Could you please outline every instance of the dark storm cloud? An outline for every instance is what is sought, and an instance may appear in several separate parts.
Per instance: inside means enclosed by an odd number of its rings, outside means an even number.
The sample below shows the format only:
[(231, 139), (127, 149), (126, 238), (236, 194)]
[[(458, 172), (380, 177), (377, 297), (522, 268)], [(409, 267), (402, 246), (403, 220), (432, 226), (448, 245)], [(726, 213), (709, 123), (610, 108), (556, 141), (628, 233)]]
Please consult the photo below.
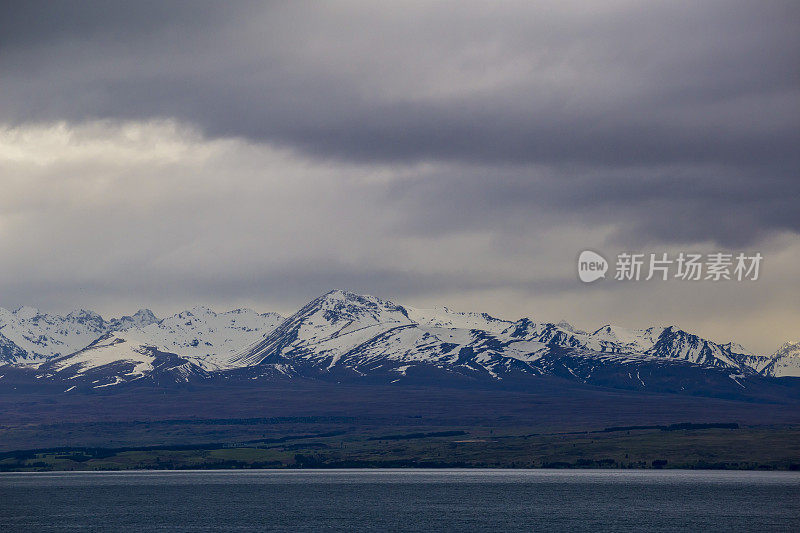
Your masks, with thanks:
[(198, 28), (211, 25), (244, 7), (244, 2), (226, 3), (203, 0), (141, 0), (134, 2), (95, 0), (27, 0), (23, 2), (4, 2), (2, 8), (0, 22), (0, 48), (7, 52), (29, 48), (42, 48), (76, 41), (81, 42), (140, 41), (165, 30), (180, 35)]
[[(800, 10), (794, 2), (583, 3), (503, 4), (503, 9), (465, 3), (405, 6), (170, 2), (5, 2), (0, 18), (0, 66), (3, 70), (0, 118), (12, 122), (63, 119), (175, 117), (199, 125), (209, 136), (240, 136), (292, 147), (312, 156), (366, 162), (442, 161), (461, 166), (437, 182), (421, 185), (433, 202), (469, 223), (507, 219), (507, 209), (553, 209), (592, 222), (621, 221), (624, 237), (635, 240), (710, 240), (729, 245), (751, 242), (775, 230), (800, 231), (800, 216), (788, 201), (798, 196), (800, 126)], [(416, 188), (401, 193), (412, 198)]]
[[(3, 66), (11, 71), (3, 115), (10, 119), (169, 116), (195, 121), (212, 135), (240, 135), (290, 144), (316, 154), (375, 160), (435, 159), (534, 162), (586, 162), (601, 165), (720, 161), (740, 165), (770, 161), (796, 165), (800, 30), (797, 5), (790, 2), (619, 3), (603, 9), (591, 3), (521, 5), (503, 10), (441, 4), (423, 9), (411, 3), (405, 10), (336, 4), (332, 7), (183, 2), (36, 2), (7, 7), (2, 19)], [(499, 77), (496, 83), (460, 91), (461, 76), (474, 79)], [(509, 73), (497, 70), (509, 58), (514, 59)], [(436, 86), (444, 96), (431, 96), (430, 85)]]
[(795, 171), (772, 167), (767, 163), (761, 168), (726, 166), (638, 166), (617, 168), (576, 166), (523, 166), (448, 168), (427, 179), (411, 179), (398, 182), (387, 192), (386, 201), (417, 215), (407, 220), (402, 230), (418, 234), (432, 234), (495, 228), (506, 234), (525, 235), (533, 229), (578, 223), (590, 227), (600, 224), (616, 226), (615, 236), (606, 244), (628, 249), (650, 245), (710, 242), (732, 248), (754, 246), (774, 231), (797, 232), (800, 228), (800, 213), (796, 207), (800, 192), (800, 182)]

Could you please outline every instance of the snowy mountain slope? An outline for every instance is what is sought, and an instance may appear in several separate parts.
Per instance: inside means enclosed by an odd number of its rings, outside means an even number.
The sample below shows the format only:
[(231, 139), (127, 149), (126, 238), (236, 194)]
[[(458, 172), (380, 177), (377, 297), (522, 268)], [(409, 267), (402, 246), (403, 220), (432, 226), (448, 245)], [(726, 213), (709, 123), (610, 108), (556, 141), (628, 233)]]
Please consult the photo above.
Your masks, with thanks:
[(175, 382), (184, 381), (194, 377), (207, 378), (209, 372), (221, 370), (232, 355), (258, 340), (271, 331), (283, 318), (274, 313), (260, 314), (248, 309), (238, 309), (218, 314), (205, 307), (197, 307), (141, 327), (132, 326), (122, 331), (110, 331), (81, 350), (48, 361), (39, 367), (40, 375), (61, 379), (87, 381), (90, 377), (96, 388), (147, 378), (152, 379), (159, 378)]
[(8, 363), (13, 363), (24, 360), (27, 356), (27, 352), (26, 352), (20, 348), (13, 342), (0, 333), (0, 365)]
[[(36, 363), (80, 350), (105, 333), (112, 329), (126, 325), (129, 321), (122, 319), (116, 322), (108, 323), (99, 315), (93, 312), (84, 310), (76, 310), (65, 316), (43, 313), (37, 309), (29, 307), (22, 307), (12, 312), (0, 307), (0, 333), (25, 354), (18, 353), (12, 362), (25, 363)], [(125, 317), (131, 321), (138, 320), (143, 323), (148, 321), (148, 311), (141, 311), (133, 317)]]
[(557, 323), (556, 326), (563, 330), (568, 331), (572, 333), (583, 334), (588, 333), (575, 327), (567, 321), (563, 319)]
[(40, 376), (60, 379), (75, 385), (87, 385), (93, 388), (99, 388), (116, 385), (145, 378), (152, 379), (166, 379), (172, 382), (184, 382), (194, 378), (209, 378), (208, 369), (217, 370), (203, 361), (161, 351), (154, 347), (143, 344), (136, 338), (142, 330), (130, 330), (123, 332), (109, 332), (94, 341), (87, 347), (75, 353), (53, 359), (42, 364), (38, 370)]
[(762, 374), (774, 377), (800, 377), (800, 341), (795, 342), (787, 342), (782, 345), (771, 358), (771, 361), (762, 369)]
[[(235, 358), (234, 362), (242, 366), (272, 364), (299, 365), (325, 371), (345, 368), (356, 373), (375, 372), (378, 366), (404, 373), (411, 367), (422, 364), (438, 367), (461, 367), (494, 375), (493, 369), (508, 358), (526, 360), (531, 352), (543, 349), (545, 344), (522, 343), (522, 339), (504, 339), (509, 335), (513, 337), (514, 323), (497, 319), (485, 314), (455, 312), (446, 308), (428, 309), (408, 308), (374, 297), (336, 290), (314, 300), (290, 317), (263, 341)], [(514, 349), (507, 349), (513, 341)]]
[(404, 308), (372, 296), (364, 296), (339, 290), (334, 290), (312, 301), (282, 323), (262, 341), (232, 359), (232, 363), (242, 367), (300, 357), (313, 360), (336, 362), (341, 356), (374, 339), (396, 329), (409, 327), (414, 324)]
[[(495, 369), (515, 367), (517, 356), (521, 361), (528, 353), (504, 352), (506, 346), (495, 337), (509, 328), (511, 323), (480, 314), (455, 312), (443, 309), (429, 310), (409, 309), (378, 298), (337, 290), (314, 300), (288, 319), (263, 341), (237, 357), (234, 362), (242, 366), (281, 365), (283, 369), (292, 368), (294, 373), (309, 373), (313, 375), (342, 373), (365, 376), (387, 375), (396, 378), (422, 368), (498, 378)], [(488, 331), (477, 327), (488, 327)]]
[(165, 352), (206, 359), (215, 368), (234, 354), (260, 339), (275, 328), (284, 318), (274, 313), (260, 314), (248, 309), (238, 309), (219, 314), (201, 306), (160, 320), (150, 310), (144, 309), (132, 315), (106, 321), (96, 313), (84, 310), (74, 311), (65, 316), (43, 313), (34, 308), (24, 307), (12, 312), (0, 308), (0, 362), (33, 365), (80, 351), (102, 336), (112, 332), (130, 332), (125, 337), (129, 343), (152, 347)]
[(224, 366), (231, 357), (262, 338), (273, 330), (283, 321), (283, 317), (275, 313), (260, 314), (250, 309), (237, 309), (221, 313), (216, 313), (207, 307), (195, 307), (137, 330), (136, 337), (140, 343), (156, 347), (161, 350), (186, 356), (203, 359), (215, 366)]
[(578, 332), (572, 328), (566, 329), (562, 326), (550, 323), (535, 323), (527, 318), (516, 322), (499, 336), (510, 347), (522, 348), (519, 342), (538, 343), (549, 347), (580, 348), (588, 351), (683, 360), (702, 365), (715, 366), (750, 372), (758, 371), (752, 364), (763, 363), (764, 358), (747, 353), (743, 348), (734, 344), (720, 345), (673, 327), (654, 327), (638, 330), (632, 330), (610, 325), (604, 326), (592, 333)]
[(474, 329), (498, 333), (502, 331), (511, 325), (510, 321), (495, 318), (485, 313), (463, 312), (453, 311), (446, 307), (440, 307), (427, 309), (404, 306), (408, 317), (419, 325), (431, 327), (443, 328)]
[(653, 346), (644, 352), (648, 355), (670, 358), (676, 358), (700, 364), (732, 368), (738, 368), (745, 370), (742, 360), (754, 354), (738, 354), (731, 351), (731, 344), (721, 345), (707, 340), (671, 326), (664, 329), (659, 335)]
[(643, 353), (651, 349), (655, 345), (665, 328), (655, 328), (653, 327), (641, 330), (632, 330), (610, 325), (606, 325), (593, 332), (589, 337), (587, 334), (587, 344), (591, 344), (591, 347), (603, 351), (623, 353)]

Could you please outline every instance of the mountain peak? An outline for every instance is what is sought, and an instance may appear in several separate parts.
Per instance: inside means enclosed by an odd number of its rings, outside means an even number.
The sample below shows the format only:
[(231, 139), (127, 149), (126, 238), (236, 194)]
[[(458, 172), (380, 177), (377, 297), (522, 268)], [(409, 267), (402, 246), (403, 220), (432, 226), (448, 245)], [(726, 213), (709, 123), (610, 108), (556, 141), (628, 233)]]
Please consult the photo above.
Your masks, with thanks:
[(800, 377), (800, 341), (785, 342), (771, 357), (770, 363), (763, 369), (762, 373), (772, 376), (779, 377), (789, 376)]
[(619, 341), (625, 341), (635, 336), (636, 331), (619, 326), (610, 324), (606, 324), (593, 332), (591, 336), (602, 337), (610, 340)]
[(316, 311), (322, 310), (325, 320), (336, 322), (343, 319), (356, 320), (365, 316), (370, 316), (376, 319), (385, 312), (401, 312), (407, 319), (407, 313), (404, 308), (386, 300), (370, 295), (364, 295), (345, 290), (335, 289), (314, 300), (302, 309), (299, 313), (307, 314), (312, 309)]
[(97, 313), (93, 311), (80, 308), (72, 311), (66, 315), (66, 318), (76, 320), (98, 320), (101, 322), (103, 321), (102, 317)]
[(370, 299), (377, 298), (370, 295), (361, 294), (346, 290), (342, 289), (333, 289), (326, 293), (321, 296), (320, 299), (329, 300), (339, 301), (344, 300), (353, 300)]
[(145, 309), (140, 309), (131, 317), (124, 317), (119, 321), (126, 326), (129, 324), (135, 327), (142, 328), (158, 322), (160, 321), (150, 309), (143, 308)]
[(335, 289), (316, 298), (288, 318), (261, 342), (236, 356), (235, 361), (256, 364), (266, 361), (271, 361), (299, 353), (310, 353), (315, 351), (326, 356), (333, 354), (341, 355), (375, 335), (395, 328), (413, 324), (404, 307), (371, 295), (363, 295), (340, 289)]
[(578, 333), (585, 334), (586, 332), (577, 328), (570, 323), (564, 319), (563, 319), (554, 325), (566, 331), (573, 333)]
[(195, 305), (189, 309), (186, 309), (173, 316), (178, 319), (197, 318), (213, 316), (216, 316), (216, 314), (213, 310), (206, 306), (199, 305)]
[(751, 351), (746, 348), (741, 344), (732, 341), (721, 345), (722, 347), (726, 349), (732, 353), (750, 355), (754, 355), (752, 351)]
[(259, 314), (254, 310), (250, 308), (236, 308), (225, 312), (224, 314), (238, 315), (245, 314)]
[(798, 341), (788, 341), (784, 343), (779, 347), (778, 352), (779, 352), (795, 348), (800, 349), (800, 340), (796, 340)]
[(160, 320), (148, 309), (140, 309), (132, 316), (125, 315), (119, 318), (112, 319), (106, 323), (107, 329), (112, 330), (127, 330), (135, 327), (142, 328), (154, 323), (156, 323)]
[(138, 311), (132, 316), (141, 320), (146, 320), (157, 321), (157, 316), (149, 309), (143, 308), (138, 310)]
[(18, 319), (27, 320), (31, 319), (42, 314), (39, 309), (29, 306), (21, 306), (13, 311), (13, 313)]

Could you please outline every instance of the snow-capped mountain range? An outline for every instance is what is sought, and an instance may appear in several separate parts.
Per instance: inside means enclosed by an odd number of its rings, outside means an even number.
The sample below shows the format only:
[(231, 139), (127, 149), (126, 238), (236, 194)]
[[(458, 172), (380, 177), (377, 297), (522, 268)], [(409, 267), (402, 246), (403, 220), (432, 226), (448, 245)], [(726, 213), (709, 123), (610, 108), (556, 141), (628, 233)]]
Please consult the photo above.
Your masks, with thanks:
[(35, 366), (88, 350), (100, 357), (100, 346), (116, 346), (115, 351), (122, 355), (122, 344), (131, 349), (141, 346), (149, 346), (164, 352), (178, 354), (192, 358), (200, 365), (215, 368), (223, 366), (235, 353), (272, 331), (284, 318), (276, 313), (259, 314), (249, 309), (237, 309), (222, 313), (216, 313), (205, 307), (196, 307), (160, 320), (148, 309), (139, 310), (132, 316), (125, 316), (106, 321), (98, 314), (84, 310), (74, 311), (64, 316), (43, 313), (34, 308), (23, 307), (11, 312), (0, 308), (0, 361)]
[(141, 310), (133, 315), (107, 321), (93, 311), (77, 310), (64, 316), (42, 313), (37, 309), (25, 306), (12, 312), (0, 307), (0, 362), (10, 362), (35, 364), (80, 350), (107, 332), (135, 327), (145, 327), (158, 321), (150, 310)]
[(800, 376), (800, 343), (787, 343), (771, 356), (751, 354), (737, 343), (717, 344), (672, 326), (632, 330), (609, 325), (592, 332), (583, 332), (566, 323), (535, 322), (526, 318), (511, 322), (480, 313), (463, 313), (444, 308), (422, 309), (403, 306), (375, 297), (334, 290), (314, 300), (289, 317), (243, 309), (219, 313), (200, 306), (160, 320), (148, 309), (110, 321), (91, 311), (79, 310), (64, 316), (47, 314), (26, 306), (11, 312), (0, 308), (0, 366), (27, 371), (43, 382), (63, 382), (70, 385), (64, 389), (105, 387), (132, 382), (182, 382), (220, 378), (225, 380), (278, 378), (363, 379), (391, 383), (449, 379), (497, 381), (527, 379), (541, 375), (553, 375), (592, 384), (640, 388), (675, 375), (676, 383), (690, 375), (697, 383), (713, 379), (729, 381), (741, 387), (748, 378)]

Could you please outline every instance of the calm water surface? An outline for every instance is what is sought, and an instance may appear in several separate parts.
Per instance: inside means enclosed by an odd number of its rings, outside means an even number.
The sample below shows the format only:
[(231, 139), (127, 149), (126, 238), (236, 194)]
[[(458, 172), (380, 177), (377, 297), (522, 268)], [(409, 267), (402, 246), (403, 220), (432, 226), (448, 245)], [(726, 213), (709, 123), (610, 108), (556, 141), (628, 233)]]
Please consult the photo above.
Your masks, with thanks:
[(636, 531), (800, 531), (800, 472), (675, 471), (359, 470), (241, 471), (86, 473), (0, 473), (0, 531), (128, 530), (211, 531), (219, 530), (242, 531), (422, 531), (439, 530), (462, 531)]

